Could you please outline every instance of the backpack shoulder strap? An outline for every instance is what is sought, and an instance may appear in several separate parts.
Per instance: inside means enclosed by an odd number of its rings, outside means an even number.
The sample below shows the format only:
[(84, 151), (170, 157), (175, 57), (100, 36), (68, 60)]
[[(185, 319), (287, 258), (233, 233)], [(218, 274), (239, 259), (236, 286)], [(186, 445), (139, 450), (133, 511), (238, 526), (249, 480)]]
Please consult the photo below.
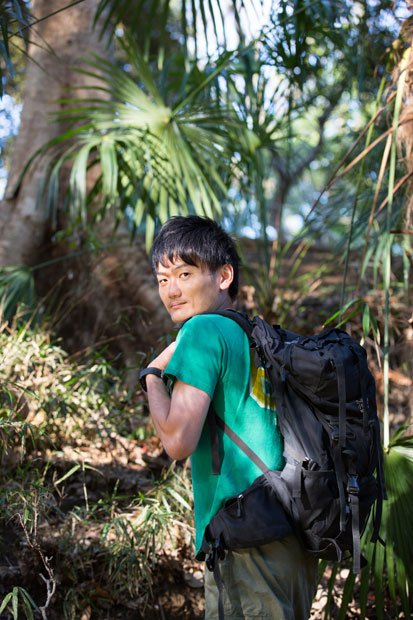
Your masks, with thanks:
[(238, 324), (244, 331), (248, 337), (251, 344), (253, 342), (252, 337), (252, 331), (254, 327), (253, 323), (247, 316), (240, 312), (234, 309), (229, 308), (229, 309), (218, 311), (211, 313), (229, 318)]

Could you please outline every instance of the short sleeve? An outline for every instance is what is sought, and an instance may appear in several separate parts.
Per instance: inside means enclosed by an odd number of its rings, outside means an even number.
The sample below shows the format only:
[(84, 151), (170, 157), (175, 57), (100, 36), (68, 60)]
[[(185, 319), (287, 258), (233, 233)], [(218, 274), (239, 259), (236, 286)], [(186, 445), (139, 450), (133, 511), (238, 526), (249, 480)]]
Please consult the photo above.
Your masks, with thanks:
[(175, 351), (165, 371), (166, 375), (173, 379), (177, 379), (181, 381), (206, 392), (212, 399), (217, 382), (225, 366), (226, 356), (226, 344), (217, 324), (212, 317), (204, 315), (198, 315), (193, 317), (183, 325), (179, 334)]

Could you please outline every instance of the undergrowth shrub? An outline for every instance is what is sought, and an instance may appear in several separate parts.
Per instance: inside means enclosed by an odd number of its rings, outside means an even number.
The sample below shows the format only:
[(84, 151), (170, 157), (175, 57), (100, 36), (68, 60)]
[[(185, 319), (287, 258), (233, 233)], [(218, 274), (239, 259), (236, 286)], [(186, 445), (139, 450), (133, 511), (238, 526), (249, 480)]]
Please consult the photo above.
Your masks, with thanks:
[(151, 427), (143, 412), (141, 394), (129, 395), (123, 386), (121, 373), (96, 352), (82, 357), (70, 357), (44, 328), (2, 326), (0, 330), (0, 513), (0, 599), (1, 617), (78, 619), (93, 609), (96, 618), (113, 608), (136, 608), (136, 617), (145, 617), (145, 609), (152, 604), (155, 568), (166, 555), (190, 548), (192, 535), (190, 482), (185, 468), (149, 469), (142, 457), (152, 449), (159, 451), (159, 441), (151, 439)]
[(57, 447), (70, 438), (92, 439), (99, 435), (105, 435), (114, 429), (116, 420), (126, 413), (121, 409), (126, 403), (120, 376), (101, 355), (95, 354), (81, 360), (71, 359), (63, 349), (54, 343), (49, 333), (42, 329), (28, 329), (23, 327), (18, 330), (11, 330), (4, 325), (0, 332), (0, 377), (1, 391), (0, 412), (2, 419), (3, 440), (11, 430), (16, 440), (16, 431), (21, 441), (25, 441), (28, 430), (33, 432), (32, 439), (36, 446), (42, 438)]

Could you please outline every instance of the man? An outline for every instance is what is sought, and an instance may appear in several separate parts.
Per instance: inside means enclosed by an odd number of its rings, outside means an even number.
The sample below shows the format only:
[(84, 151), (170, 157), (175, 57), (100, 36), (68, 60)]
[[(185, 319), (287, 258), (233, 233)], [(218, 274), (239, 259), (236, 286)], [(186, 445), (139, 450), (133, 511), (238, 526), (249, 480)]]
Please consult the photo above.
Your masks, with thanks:
[[(161, 300), (175, 323), (183, 324), (176, 340), (157, 357), (144, 372), (151, 416), (166, 451), (171, 458), (180, 460), (190, 456), (194, 497), (197, 558), (202, 555), (201, 546), (206, 526), (227, 499), (244, 491), (262, 472), (223, 432), (219, 434), (221, 461), (220, 474), (215, 476), (212, 466), (211, 439), (206, 417), (212, 402), (215, 411), (259, 456), (270, 468), (281, 469), (283, 464), (283, 443), (278, 428), (274, 403), (267, 393), (264, 370), (256, 368), (251, 359), (248, 339), (243, 330), (230, 318), (210, 313), (231, 307), (238, 291), (239, 259), (233, 240), (211, 219), (189, 216), (172, 218), (162, 228), (154, 243), (151, 256), (153, 269), (157, 278)], [(220, 566), (225, 589), (224, 600), (225, 619), (266, 618), (273, 620), (306, 620), (309, 616), (316, 580), (317, 561), (305, 553), (294, 535), (258, 547), (228, 551)], [(206, 619), (218, 618), (217, 589), (212, 574), (207, 571), (205, 578)], [(173, 381), (171, 395), (164, 382), (165, 376)]]

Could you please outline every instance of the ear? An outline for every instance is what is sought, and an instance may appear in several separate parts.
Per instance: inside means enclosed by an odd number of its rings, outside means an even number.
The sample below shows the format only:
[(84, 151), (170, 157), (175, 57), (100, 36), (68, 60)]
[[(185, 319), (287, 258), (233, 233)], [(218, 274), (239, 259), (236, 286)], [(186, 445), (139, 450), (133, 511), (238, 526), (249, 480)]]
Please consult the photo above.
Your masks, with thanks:
[(228, 290), (234, 278), (234, 271), (232, 265), (226, 264), (219, 268), (219, 282), (220, 290), (225, 291), (223, 290)]

